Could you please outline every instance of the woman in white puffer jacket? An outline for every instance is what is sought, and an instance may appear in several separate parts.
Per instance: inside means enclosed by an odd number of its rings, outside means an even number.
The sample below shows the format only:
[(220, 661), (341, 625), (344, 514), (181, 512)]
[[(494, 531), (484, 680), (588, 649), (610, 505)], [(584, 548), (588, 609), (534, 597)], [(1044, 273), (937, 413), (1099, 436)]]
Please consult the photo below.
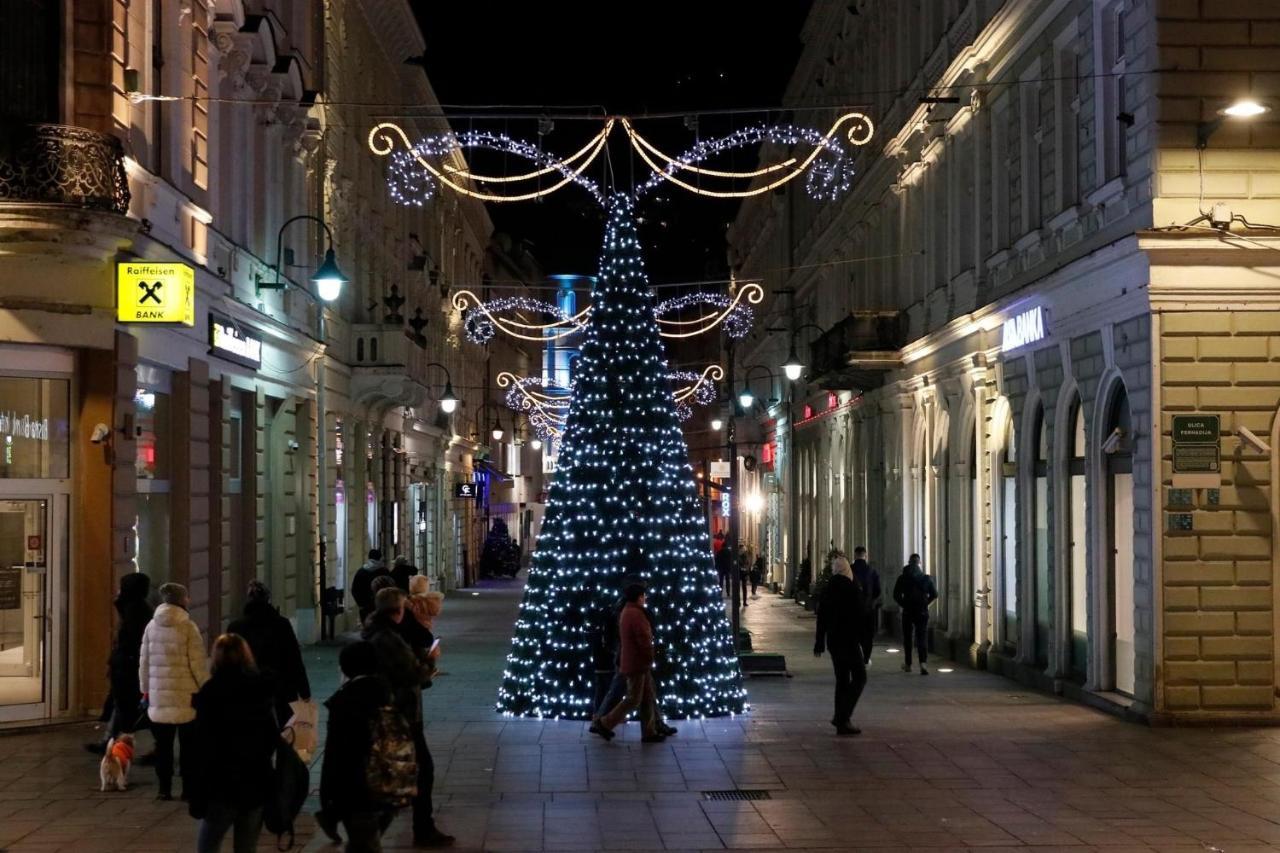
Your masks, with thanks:
[(139, 672), (139, 682), (147, 704), (147, 711), (156, 744), (155, 765), (159, 784), (158, 799), (170, 801), (174, 762), (174, 741), (176, 735), (183, 760), (184, 789), (188, 751), (195, 746), (189, 742), (196, 713), (191, 699), (209, 677), (208, 658), (201, 633), (187, 611), (189, 601), (186, 589), (181, 584), (167, 583), (158, 589), (161, 601), (143, 635)]

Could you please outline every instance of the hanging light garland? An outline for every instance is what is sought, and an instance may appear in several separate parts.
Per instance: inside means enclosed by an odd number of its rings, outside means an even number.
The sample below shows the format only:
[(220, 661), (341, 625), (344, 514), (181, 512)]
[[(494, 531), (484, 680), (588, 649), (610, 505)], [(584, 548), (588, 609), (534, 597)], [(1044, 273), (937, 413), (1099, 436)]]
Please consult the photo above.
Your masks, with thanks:
[[(816, 199), (833, 199), (848, 190), (854, 174), (847, 146), (865, 146), (874, 136), (874, 123), (863, 113), (851, 112), (838, 117), (827, 133), (794, 125), (760, 125), (744, 128), (725, 136), (701, 141), (679, 156), (668, 155), (639, 133), (630, 119), (610, 117), (586, 144), (562, 160), (546, 153), (538, 146), (500, 133), (473, 131), (426, 136), (415, 143), (396, 122), (379, 122), (368, 134), (368, 148), (375, 154), (389, 158), (388, 183), (392, 197), (399, 203), (420, 207), (433, 197), (440, 183), (460, 193), (483, 201), (512, 202), (542, 198), (573, 183), (583, 187), (602, 205), (605, 198), (597, 183), (584, 174), (604, 151), (615, 125), (620, 122), (632, 147), (654, 174), (635, 188), (634, 198), (640, 198), (665, 181), (697, 194), (717, 198), (746, 198), (771, 191), (806, 173), (806, 191)], [(722, 170), (701, 165), (709, 160), (738, 149), (767, 144), (789, 147), (806, 146), (812, 148), (804, 157), (788, 156), (781, 161), (750, 170)], [(467, 150), (489, 150), (526, 159), (540, 168), (516, 174), (490, 176), (467, 169), (462, 157)], [(503, 193), (476, 187), (507, 186), (543, 179), (558, 174), (556, 182), (524, 192)], [(691, 183), (680, 175), (730, 182), (730, 188), (720, 190)], [(732, 182), (750, 181), (755, 185), (733, 189)]]

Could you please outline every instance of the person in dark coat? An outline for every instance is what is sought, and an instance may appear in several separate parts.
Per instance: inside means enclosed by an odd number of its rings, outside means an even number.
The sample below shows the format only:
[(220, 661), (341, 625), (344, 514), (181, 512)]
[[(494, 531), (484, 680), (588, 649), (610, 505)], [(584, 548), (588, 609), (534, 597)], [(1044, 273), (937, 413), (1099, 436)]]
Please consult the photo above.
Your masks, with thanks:
[(382, 708), (391, 702), (391, 692), (379, 674), (377, 649), (370, 642), (360, 641), (343, 647), (339, 655), (339, 666), (347, 681), (324, 703), (329, 712), (320, 785), (320, 811), (315, 814), (316, 822), (332, 842), (342, 843), (337, 827), (340, 822), (346, 827), (348, 836), (347, 853), (378, 853), (381, 849), (380, 835), (393, 814), (385, 804), (373, 800), (368, 789), (366, 774), (373, 746), (374, 729)]
[(186, 790), (190, 815), (200, 820), (196, 853), (217, 853), (227, 832), (233, 829), (235, 853), (255, 852), (263, 821), (263, 809), (271, 794), (272, 760), (280, 736), (272, 708), (274, 691), (271, 680), (258, 671), (248, 644), (241, 636), (223, 633), (214, 643), (210, 678), (191, 700), (196, 712), (194, 727), (194, 766), (188, 777), (191, 788)]
[(395, 582), (396, 586), (406, 593), (410, 592), (409, 586), (410, 578), (417, 574), (417, 569), (403, 556), (396, 557), (392, 567), (390, 573)]
[(867, 561), (867, 549), (861, 545), (854, 548), (854, 559), (852, 566), (854, 577), (866, 595), (867, 609), (860, 640), (864, 663), (870, 665), (874, 639), (880, 623), (880, 610), (882, 603), (882, 591), (879, 573)]
[(938, 596), (933, 580), (922, 571), (919, 554), (911, 554), (909, 562), (896, 582), (893, 594), (894, 599), (901, 609), (904, 635), (904, 658), (903, 670), (909, 672), (912, 664), (913, 633), (915, 646), (919, 655), (920, 675), (927, 675), (928, 626), (929, 620), (928, 607)]
[(243, 637), (249, 645), (259, 670), (272, 680), (276, 693), (274, 703), (278, 724), (283, 728), (292, 716), (291, 702), (311, 699), (311, 690), (300, 647), (291, 623), (271, 603), (271, 591), (260, 581), (255, 580), (249, 583), (247, 597), (242, 617), (228, 624), (228, 632)]
[(595, 716), (589, 730), (609, 741), (615, 735), (614, 729), (625, 720), (632, 710), (638, 710), (643, 732), (642, 742), (661, 742), (667, 736), (658, 728), (656, 690), (652, 672), (656, 657), (656, 651), (650, 618), (644, 612), (646, 589), (642, 583), (631, 583), (623, 593), (626, 601), (619, 619), (620, 652), (618, 670), (626, 679), (627, 685), (624, 699), (603, 716)]
[(830, 652), (835, 676), (835, 711), (831, 722), (839, 735), (857, 735), (862, 731), (851, 724), (851, 717), (868, 680), (859, 641), (865, 616), (865, 593), (854, 577), (849, 562), (842, 556), (832, 560), (832, 575), (818, 603), (814, 655), (819, 658), (825, 650)]
[(453, 845), (454, 838), (440, 831), (433, 820), (432, 798), (434, 765), (424, 734), (421, 695), (422, 687), (430, 681), (430, 667), (424, 658), (417, 654), (401, 633), (400, 624), (405, 621), (405, 594), (397, 588), (386, 588), (377, 593), (374, 612), (366, 622), (362, 637), (373, 645), (377, 653), (379, 673), (391, 690), (394, 703), (409, 722), (413, 733), (418, 774), (418, 793), (412, 804), (413, 838), (415, 846), (441, 847)]
[(727, 599), (731, 594), (730, 584), (734, 571), (734, 558), (733, 549), (726, 544), (722, 544), (720, 548), (714, 552), (714, 562), (722, 593)]
[[(597, 672), (604, 674), (603, 685), (598, 685), (596, 707), (589, 732), (606, 736), (594, 720), (605, 717), (626, 696), (627, 678), (620, 670), (620, 622), (626, 603), (625, 590), (632, 585), (643, 585), (642, 572), (624, 577), (623, 589), (624, 593), (613, 608), (601, 611), (601, 633), (598, 639), (596, 652)], [(664, 721), (654, 696), (654, 706), (650, 712), (654, 717), (656, 731), (665, 736), (673, 736), (679, 731)], [(644, 614), (649, 623), (651, 632), (655, 629), (651, 611), (644, 607)], [(634, 569), (637, 564), (633, 556), (628, 562)], [(607, 660), (607, 664), (602, 662), (601, 657)]]
[(121, 576), (114, 606), (118, 616), (117, 633), (108, 659), (109, 701), (111, 710), (104, 739), (84, 745), (90, 751), (102, 755), (108, 741), (122, 733), (133, 733), (141, 714), (140, 706), (142, 697), (138, 674), (142, 636), (153, 615), (153, 608), (147, 600), (150, 592), (150, 578), (146, 573), (135, 572)]
[(371, 587), (373, 580), (377, 577), (390, 575), (382, 559), (381, 550), (375, 548), (368, 551), (368, 559), (362, 567), (357, 570), (351, 581), (350, 588), (350, 596), (357, 606), (360, 620), (362, 625), (374, 608), (374, 593)]

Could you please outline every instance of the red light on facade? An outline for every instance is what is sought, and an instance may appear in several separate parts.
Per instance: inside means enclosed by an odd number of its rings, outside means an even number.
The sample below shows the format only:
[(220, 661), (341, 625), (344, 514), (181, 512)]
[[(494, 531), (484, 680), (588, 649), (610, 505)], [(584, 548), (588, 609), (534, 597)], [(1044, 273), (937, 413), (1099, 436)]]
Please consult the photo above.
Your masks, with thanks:
[(775, 461), (776, 455), (776, 443), (770, 442), (764, 444), (762, 448), (761, 461), (764, 466), (772, 467)]
[(803, 409), (803, 419), (808, 419), (813, 417), (813, 410), (811, 405), (806, 404)]
[(827, 409), (835, 409), (838, 405), (838, 397), (834, 392), (829, 392), (827, 398)]

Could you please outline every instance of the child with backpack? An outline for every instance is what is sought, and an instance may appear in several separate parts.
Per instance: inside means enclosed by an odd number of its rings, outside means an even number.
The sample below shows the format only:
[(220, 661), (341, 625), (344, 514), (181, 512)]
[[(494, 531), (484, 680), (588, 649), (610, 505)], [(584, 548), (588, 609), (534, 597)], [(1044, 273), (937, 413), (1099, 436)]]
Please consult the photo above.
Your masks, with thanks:
[(346, 853), (381, 853), (381, 837), (397, 809), (407, 805), (417, 793), (417, 770), (412, 733), (402, 713), (396, 708), (388, 685), (378, 674), (377, 650), (371, 643), (362, 640), (342, 648), (338, 662), (346, 681), (325, 704), (329, 713), (320, 789), (321, 810), (314, 815), (319, 826), (332, 842), (341, 843), (337, 824), (345, 826), (347, 833)]

